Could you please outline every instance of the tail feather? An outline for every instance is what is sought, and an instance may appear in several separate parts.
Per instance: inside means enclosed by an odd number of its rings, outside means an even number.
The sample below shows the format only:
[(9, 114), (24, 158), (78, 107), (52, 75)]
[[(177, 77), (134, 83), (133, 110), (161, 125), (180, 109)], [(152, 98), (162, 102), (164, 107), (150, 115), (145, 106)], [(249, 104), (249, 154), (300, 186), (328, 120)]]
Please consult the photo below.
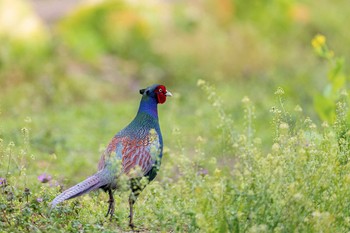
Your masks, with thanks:
[(97, 189), (108, 184), (110, 181), (104, 176), (106, 175), (102, 170), (83, 181), (72, 187), (66, 190), (55, 198), (51, 203), (51, 209), (55, 207), (58, 204), (66, 200), (80, 196), (89, 192)]

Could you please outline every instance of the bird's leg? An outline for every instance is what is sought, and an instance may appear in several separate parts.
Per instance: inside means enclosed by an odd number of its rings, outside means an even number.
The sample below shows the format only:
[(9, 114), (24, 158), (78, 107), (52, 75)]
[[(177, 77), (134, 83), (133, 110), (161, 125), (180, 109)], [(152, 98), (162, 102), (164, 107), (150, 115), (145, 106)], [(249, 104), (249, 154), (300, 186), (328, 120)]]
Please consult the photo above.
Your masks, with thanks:
[(129, 205), (130, 209), (129, 220), (129, 225), (132, 229), (133, 230), (135, 226), (134, 227), (133, 220), (133, 206), (135, 202), (135, 198), (136, 198), (133, 192), (132, 191), (129, 197)]
[(145, 187), (140, 184), (140, 178), (135, 178), (137, 179), (131, 179), (130, 188), (131, 186), (131, 192), (129, 198), (130, 213), (129, 218), (129, 225), (133, 231), (135, 227), (133, 223), (133, 207), (137, 199), (141, 192), (144, 188)]
[(107, 218), (110, 213), (110, 218), (112, 221), (113, 213), (114, 215), (115, 205), (113, 194), (111, 189), (108, 189), (109, 198), (108, 203), (109, 201), (109, 205), (108, 210), (106, 216)]

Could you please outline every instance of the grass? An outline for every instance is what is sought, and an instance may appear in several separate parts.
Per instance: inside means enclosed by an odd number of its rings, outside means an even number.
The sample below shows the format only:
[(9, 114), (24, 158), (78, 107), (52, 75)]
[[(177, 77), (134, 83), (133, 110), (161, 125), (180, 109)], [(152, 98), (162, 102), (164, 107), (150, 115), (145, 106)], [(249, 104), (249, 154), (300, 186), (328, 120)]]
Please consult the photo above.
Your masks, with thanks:
[(349, 9), (345, 0), (330, 5), (327, 1), (279, 1), (270, 5), (257, 1), (252, 4), (222, 0), (187, 3), (133, 5), (120, 1), (107, 1), (97, 6), (84, 6), (73, 11), (52, 27), (52, 33), (47, 32), (48, 39), (39, 44), (16, 41), (1, 37), (0, 58), (0, 216), (0, 232), (128, 232), (128, 192), (115, 192), (116, 210), (113, 222), (104, 217), (108, 206), (108, 195), (99, 191), (63, 203), (49, 213), (49, 204), (57, 194), (94, 173), (100, 156), (110, 139), (135, 116), (139, 100), (138, 89), (154, 83), (163, 83), (175, 95), (159, 108), (160, 121), (165, 145), (161, 169), (157, 177), (141, 194), (135, 206), (135, 224), (140, 232), (348, 232), (350, 225), (349, 199), (350, 167), (350, 139), (347, 85), (349, 61), (335, 54), (331, 48), (347, 56), (349, 49), (346, 45), (350, 34), (343, 27), (344, 18)]
[[(181, 105), (181, 98), (170, 99), (164, 106), (160, 106), (161, 121), (166, 145), (162, 167), (157, 179), (148, 186), (139, 198), (135, 208), (135, 222), (140, 231), (219, 232), (335, 232), (345, 232), (349, 226), (349, 192), (347, 187), (350, 180), (348, 130), (344, 114), (347, 110), (346, 102), (338, 102), (337, 121), (332, 125), (315, 123), (303, 113), (300, 107), (290, 110), (284, 105), (288, 99), (280, 87), (275, 93), (277, 105), (270, 109), (268, 128), (274, 140), (268, 145), (262, 145), (263, 139), (257, 137), (255, 122), (256, 115), (254, 104), (248, 97), (243, 97), (240, 114), (244, 120), (243, 127), (234, 129), (232, 119), (226, 112), (224, 101), (219, 98), (214, 87), (201, 79), (198, 83), (201, 95), (208, 98), (208, 110), (203, 115), (210, 115), (213, 124), (191, 141), (184, 140), (192, 135), (187, 125), (171, 125), (173, 115)], [(101, 150), (109, 138), (133, 116), (124, 112), (135, 112), (137, 103), (128, 103), (115, 109), (110, 103), (102, 104), (95, 103), (61, 111), (48, 111), (44, 116), (36, 115), (19, 120), (9, 118), (2, 113), (0, 155), (2, 162), (0, 168), (2, 178), (0, 191), (1, 227), (7, 231), (83, 231), (110, 232), (129, 231), (128, 220), (127, 192), (116, 193), (116, 213), (112, 223), (104, 217), (107, 206), (107, 195), (101, 192), (93, 193), (62, 204), (57, 210), (48, 213), (48, 204), (60, 191), (90, 175), (95, 168)], [(42, 173), (50, 174), (51, 181), (44, 183), (37, 178)]]

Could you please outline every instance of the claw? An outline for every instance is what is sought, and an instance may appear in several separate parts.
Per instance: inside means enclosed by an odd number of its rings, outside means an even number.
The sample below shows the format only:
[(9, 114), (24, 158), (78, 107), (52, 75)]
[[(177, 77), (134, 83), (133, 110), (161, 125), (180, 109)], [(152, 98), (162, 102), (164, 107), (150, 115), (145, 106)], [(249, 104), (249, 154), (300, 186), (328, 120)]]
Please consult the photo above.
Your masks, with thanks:
[(130, 214), (129, 216), (129, 226), (132, 230), (133, 232), (135, 230), (135, 226), (133, 222), (133, 220)]
[(108, 215), (111, 215), (111, 219), (114, 214), (115, 205), (114, 204), (114, 200), (109, 200), (108, 203), (109, 201), (109, 205), (107, 213), (105, 217), (108, 217)]
[(129, 226), (134, 232), (135, 226), (133, 223), (129, 223)]
[(107, 218), (108, 216), (109, 215), (110, 215), (110, 219), (111, 221), (114, 214), (115, 208), (115, 204), (113, 194), (111, 190), (108, 190), (109, 195), (109, 199), (108, 201), (109, 205), (108, 210), (106, 216)]
[(129, 198), (130, 213), (129, 216), (129, 225), (132, 230), (134, 230), (135, 225), (133, 223), (133, 205), (134, 203), (132, 198)]

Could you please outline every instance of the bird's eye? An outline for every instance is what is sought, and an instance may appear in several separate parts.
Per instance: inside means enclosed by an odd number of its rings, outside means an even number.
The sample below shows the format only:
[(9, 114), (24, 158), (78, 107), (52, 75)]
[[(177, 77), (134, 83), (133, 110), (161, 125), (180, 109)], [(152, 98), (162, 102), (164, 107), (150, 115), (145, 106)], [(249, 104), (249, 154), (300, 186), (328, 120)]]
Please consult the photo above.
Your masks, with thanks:
[(162, 89), (160, 87), (159, 92), (162, 92)]

